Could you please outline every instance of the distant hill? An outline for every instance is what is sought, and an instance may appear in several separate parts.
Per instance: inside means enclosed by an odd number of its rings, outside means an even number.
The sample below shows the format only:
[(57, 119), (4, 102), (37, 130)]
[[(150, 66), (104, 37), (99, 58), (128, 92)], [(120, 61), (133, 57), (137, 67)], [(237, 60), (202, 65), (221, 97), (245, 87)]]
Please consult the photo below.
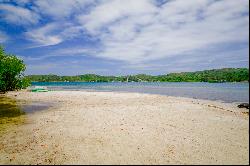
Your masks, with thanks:
[(153, 76), (144, 74), (133, 75), (123, 76), (102, 76), (93, 74), (89, 74), (73, 76), (60, 76), (49, 74), (51, 75), (31, 75), (27, 76), (31, 81), (36, 82), (66, 82), (64, 81), (71, 82), (241, 82), (246, 81), (244, 82), (249, 82), (249, 69), (247, 68), (224, 68), (222, 69), (216, 69), (200, 71), (192, 72), (188, 72), (172, 73), (164, 75)]

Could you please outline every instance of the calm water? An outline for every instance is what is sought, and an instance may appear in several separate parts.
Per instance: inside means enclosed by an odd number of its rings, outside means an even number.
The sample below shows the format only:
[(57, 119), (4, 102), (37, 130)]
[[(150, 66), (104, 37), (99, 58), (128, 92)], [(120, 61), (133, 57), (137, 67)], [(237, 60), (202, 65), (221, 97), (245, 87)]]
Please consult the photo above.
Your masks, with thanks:
[(38, 102), (27, 103), (23, 101), (17, 100), (1, 95), (0, 96), (0, 125), (1, 123), (3, 118), (11, 118), (20, 116), (26, 113), (31, 113), (39, 111), (47, 110), (49, 108), (53, 106), (52, 103)]
[(146, 82), (142, 82), (136, 83), (138, 82), (120, 83), (97, 83), (75, 82), (35, 82), (31, 84), (34, 86), (47, 86), (51, 90), (70, 90), (105, 91), (115, 91), (134, 92), (156, 94), (175, 96), (188, 97), (202, 99), (214, 100), (218, 100), (226, 102), (249, 102), (249, 83), (162, 83), (152, 82), (150, 83)]

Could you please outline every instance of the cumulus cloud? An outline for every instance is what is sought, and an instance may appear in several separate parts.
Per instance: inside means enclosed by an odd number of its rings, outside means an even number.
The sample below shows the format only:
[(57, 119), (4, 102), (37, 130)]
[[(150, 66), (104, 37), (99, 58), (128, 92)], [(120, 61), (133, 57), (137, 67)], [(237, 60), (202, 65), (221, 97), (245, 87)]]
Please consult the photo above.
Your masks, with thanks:
[(0, 17), (6, 21), (7, 22), (19, 25), (24, 25), (35, 24), (39, 22), (40, 16), (32, 11), (28, 9), (21, 7), (3, 3), (4, 4), (0, 4)]

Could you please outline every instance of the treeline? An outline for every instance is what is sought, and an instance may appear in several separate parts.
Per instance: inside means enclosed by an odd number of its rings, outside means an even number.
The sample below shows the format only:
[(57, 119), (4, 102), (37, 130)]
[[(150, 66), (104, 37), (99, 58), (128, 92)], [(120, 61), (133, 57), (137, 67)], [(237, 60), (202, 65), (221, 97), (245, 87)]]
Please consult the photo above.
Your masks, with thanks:
[(51, 75), (32, 75), (26, 76), (33, 82), (236, 82), (249, 81), (249, 69), (245, 68), (222, 68), (224, 69), (203, 70), (205, 71), (190, 72), (172, 73), (164, 75), (153, 76), (144, 74), (133, 75), (123, 76), (102, 76), (93, 74), (89, 74), (73, 76), (60, 76), (49, 74)]

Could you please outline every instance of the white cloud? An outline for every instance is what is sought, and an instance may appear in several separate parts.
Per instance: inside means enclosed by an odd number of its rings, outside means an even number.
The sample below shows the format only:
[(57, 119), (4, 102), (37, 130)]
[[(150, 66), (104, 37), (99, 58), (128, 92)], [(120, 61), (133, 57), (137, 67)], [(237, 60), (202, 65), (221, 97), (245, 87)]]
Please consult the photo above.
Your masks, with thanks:
[(234, 42), (248, 42), (249, 30), (249, 3), (245, 0), (240, 0), (210, 1), (208, 0), (170, 1), (157, 8), (153, 1), (142, 0), (134, 1), (127, 1), (124, 3), (118, 0), (113, 1), (103, 1), (87, 14), (79, 15), (79, 21), (91, 35), (98, 37), (102, 45), (102, 51), (97, 54), (97, 56), (113, 59), (127, 61), (131, 63), (146, 61), (174, 56), (201, 49), (205, 49), (212, 45)]
[(126, 2), (125, 2), (121, 0), (111, 0), (107, 1), (103, 1), (96, 6), (93, 10), (91, 10), (89, 14), (80, 15), (78, 18), (79, 22), (83, 24), (88, 31), (93, 33), (95, 32), (104, 26), (115, 21), (119, 19), (122, 19), (126, 17), (136, 16), (156, 12), (156, 7), (151, 4), (150, 1), (144, 0), (126, 0)]
[(47, 46), (51, 45), (55, 45), (60, 43), (64, 40), (58, 35), (56, 35), (54, 34), (59, 26), (58, 24), (52, 23), (50, 24), (48, 24), (40, 28), (36, 29), (30, 31), (25, 34), (27, 38), (27, 39), (31, 40), (36, 43), (35, 47)]
[[(35, 47), (55, 45), (59, 44), (65, 41), (77, 38), (78, 42), (78, 46), (71, 49), (54, 52), (61, 55), (74, 54), (87, 54), (103, 58), (124, 61), (133, 64), (145, 63), (154, 60), (164, 59), (182, 55), (184, 56), (191, 52), (206, 50), (213, 46), (232, 43), (249, 43), (249, 1), (245, 0), (222, 0), (218, 1), (210, 0), (172, 0), (160, 5), (156, 0), (87, 0), (74, 0), (70, 1), (66, 0), (38, 0), (36, 1), (27, 1), (27, 3), (32, 3), (30, 10), (16, 6), (9, 5), (5, 3), (0, 5), (5, 20), (21, 24), (35, 24), (41, 19), (45, 19), (49, 23), (35, 29), (28, 29), (24, 36), (35, 43)], [(89, 49), (84, 42), (80, 48), (79, 46), (80, 41), (88, 42), (86, 38), (93, 38), (97, 41), (94, 47), (90, 45)], [(56, 56), (56, 54), (48, 54), (48, 56)], [(21, 1), (20, 5), (25, 6)]]
[(28, 2), (29, 4), (31, 0), (0, 0), (0, 3), (9, 3), (13, 2), (19, 5), (23, 6), (27, 4)]
[(9, 38), (7, 34), (1, 31), (0, 32), (0, 43), (2, 43), (6, 42)]
[(51, 18), (55, 19), (68, 18), (74, 13), (83, 9), (84, 7), (94, 1), (89, 0), (59, 0), (61, 1), (55, 0), (38, 0), (34, 1), (34, 6), (33, 8), (38, 12), (44, 15), (50, 16)]
[(11, 23), (19, 25), (24, 25), (35, 24), (39, 22), (40, 16), (32, 11), (28, 9), (17, 6), (9, 5), (10, 4), (6, 4), (2, 3), (4, 4), (0, 4), (0, 12), (1, 18), (10, 23)]
[(83, 27), (67, 22), (63, 21), (59, 21), (61, 22), (55, 22), (49, 23), (43, 26), (36, 29), (33, 29), (25, 33), (26, 38), (29, 40), (33, 41), (35, 44), (36, 45), (31, 47), (31, 48), (38, 47), (54, 45), (60, 44), (60, 43), (74, 38), (77, 37), (83, 33)]
[(51, 55), (59, 56), (63, 56), (67, 55), (68, 56), (81, 55), (85, 56), (83, 55), (95, 55), (97, 52), (98, 51), (92, 48), (85, 48), (77, 47), (73, 47), (71, 48), (67, 48), (57, 49), (56, 51), (52, 52), (51, 51)]
[(57, 49), (48, 53), (45, 55), (39, 57), (25, 56), (21, 56), (21, 58), (26, 60), (29, 61), (37, 61), (44, 60), (48, 58), (59, 57), (66, 57), (64, 56), (70, 57), (68, 56), (76, 57), (90, 55), (94, 55), (98, 52), (94, 49), (86, 48), (80, 48), (82, 47), (76, 48), (78, 47), (73, 47), (71, 48), (67, 48)]

